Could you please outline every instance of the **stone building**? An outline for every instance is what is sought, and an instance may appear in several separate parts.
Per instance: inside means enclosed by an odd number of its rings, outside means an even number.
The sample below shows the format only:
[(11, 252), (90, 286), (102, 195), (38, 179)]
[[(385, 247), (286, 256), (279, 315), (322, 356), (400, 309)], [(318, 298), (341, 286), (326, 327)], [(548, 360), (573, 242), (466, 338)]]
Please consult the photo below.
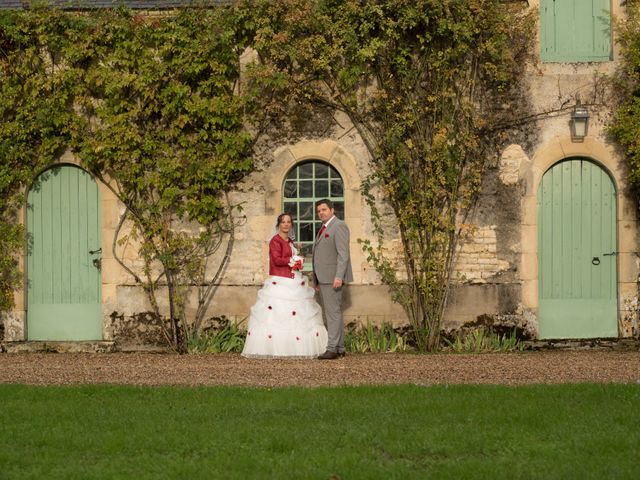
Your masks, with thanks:
[[(522, 327), (538, 338), (593, 338), (638, 336), (637, 307), (638, 245), (635, 201), (626, 188), (624, 159), (606, 135), (606, 122), (611, 116), (601, 78), (614, 72), (619, 55), (612, 33), (612, 18), (624, 16), (624, 7), (619, 0), (529, 0), (529, 7), (539, 15), (536, 55), (527, 69), (527, 95), (538, 119), (523, 128), (522, 143), (509, 145), (484, 178), (480, 200), (475, 208), (455, 266), (455, 280), (445, 317), (447, 329), (483, 319)], [(371, 237), (370, 215), (359, 188), (368, 171), (368, 153), (360, 138), (344, 118), (341, 122), (323, 135), (287, 144), (275, 144), (258, 159), (258, 167), (232, 196), (245, 202), (247, 222), (238, 229), (233, 256), (209, 310), (209, 317), (223, 316), (240, 321), (247, 317), (261, 283), (268, 273), (267, 237), (279, 212), (290, 208), (298, 213), (298, 240), (310, 245), (317, 228), (313, 213), (313, 200), (324, 197), (332, 198), (351, 229), (351, 252), (355, 281), (347, 289), (345, 317), (347, 321), (406, 323), (403, 308), (392, 302), (388, 292), (367, 260), (357, 240)], [(16, 310), (4, 318), (4, 340), (102, 340), (126, 343), (145, 342), (144, 313), (151, 310), (139, 288), (113, 258), (112, 242), (122, 207), (106, 186), (97, 183), (76, 166), (79, 162), (68, 154), (59, 160), (73, 180), (84, 185), (92, 199), (96, 222), (89, 261), (99, 260), (102, 266), (83, 281), (92, 282), (96, 300), (82, 318), (59, 320), (66, 323), (61, 338), (40, 337), (30, 323), (36, 313), (27, 308), (25, 292), (16, 292)], [(46, 217), (65, 207), (65, 200), (42, 201)], [(136, 263), (135, 248), (123, 245), (119, 254), (130, 262)], [(588, 115), (588, 130), (579, 132), (584, 116)], [(52, 316), (56, 309), (49, 304), (44, 315)], [(54, 244), (47, 247), (50, 255), (58, 247)], [(51, 195), (61, 188), (52, 184)]]

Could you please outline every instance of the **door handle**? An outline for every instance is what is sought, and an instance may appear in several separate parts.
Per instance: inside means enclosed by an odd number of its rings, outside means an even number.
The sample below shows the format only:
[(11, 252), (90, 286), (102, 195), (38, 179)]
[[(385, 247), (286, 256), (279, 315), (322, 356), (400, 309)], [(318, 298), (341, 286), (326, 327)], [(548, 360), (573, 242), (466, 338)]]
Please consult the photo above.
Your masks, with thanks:
[(618, 252), (614, 251), (609, 253), (604, 253), (603, 256), (616, 256)]
[(99, 248), (96, 250), (91, 250), (87, 253), (93, 254), (92, 255), (94, 254), (101, 253), (103, 249)]
[(600, 259), (598, 257), (594, 257), (593, 256), (591, 264), (596, 265), (596, 266), (600, 264)]

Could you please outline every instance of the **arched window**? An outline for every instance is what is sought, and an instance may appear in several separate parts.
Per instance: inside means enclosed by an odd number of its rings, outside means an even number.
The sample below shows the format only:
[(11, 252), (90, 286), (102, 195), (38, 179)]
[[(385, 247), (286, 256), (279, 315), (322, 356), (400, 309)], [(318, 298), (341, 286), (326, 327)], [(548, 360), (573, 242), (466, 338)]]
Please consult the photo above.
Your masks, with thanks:
[(315, 212), (315, 202), (321, 199), (329, 199), (333, 202), (336, 216), (344, 220), (344, 184), (342, 178), (336, 169), (327, 163), (316, 160), (311, 160), (296, 165), (287, 175), (283, 187), (283, 211), (293, 215), (295, 222), (296, 243), (302, 244), (304, 256), (310, 256), (313, 243), (321, 224)]

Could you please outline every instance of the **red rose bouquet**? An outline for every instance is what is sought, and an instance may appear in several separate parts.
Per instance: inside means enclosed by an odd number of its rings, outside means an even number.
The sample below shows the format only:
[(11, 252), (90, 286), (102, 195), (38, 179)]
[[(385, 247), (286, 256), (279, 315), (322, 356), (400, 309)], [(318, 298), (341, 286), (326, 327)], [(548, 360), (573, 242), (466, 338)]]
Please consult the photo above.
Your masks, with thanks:
[(302, 270), (304, 261), (303, 257), (296, 255), (294, 255), (290, 260), (288, 265), (293, 269), (291, 270)]

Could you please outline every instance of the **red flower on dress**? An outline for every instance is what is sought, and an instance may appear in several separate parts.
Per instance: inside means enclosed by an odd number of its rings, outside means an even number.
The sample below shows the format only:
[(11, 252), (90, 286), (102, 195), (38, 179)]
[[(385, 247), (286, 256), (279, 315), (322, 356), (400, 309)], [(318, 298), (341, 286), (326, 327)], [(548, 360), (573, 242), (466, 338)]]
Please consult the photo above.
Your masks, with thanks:
[(299, 341), (300, 341), (300, 337), (296, 336), (296, 340)]
[(325, 238), (329, 238), (329, 234), (325, 233)]
[(275, 285), (278, 283), (274, 281), (273, 280), (272, 284)]
[(270, 310), (272, 310), (272, 306), (269, 305), (268, 308)]
[(293, 310), (292, 315), (295, 316), (296, 314), (295, 310), (294, 312)]
[(319, 332), (316, 332), (316, 337), (320, 336), (319, 335)]
[(268, 338), (271, 339), (272, 337), (272, 335), (270, 334), (268, 334)]
[(249, 332), (248, 330), (247, 335), (250, 336), (251, 334), (250, 330)]
[(304, 280), (303, 282), (302, 280), (301, 285), (303, 285), (304, 287), (305, 283)]

